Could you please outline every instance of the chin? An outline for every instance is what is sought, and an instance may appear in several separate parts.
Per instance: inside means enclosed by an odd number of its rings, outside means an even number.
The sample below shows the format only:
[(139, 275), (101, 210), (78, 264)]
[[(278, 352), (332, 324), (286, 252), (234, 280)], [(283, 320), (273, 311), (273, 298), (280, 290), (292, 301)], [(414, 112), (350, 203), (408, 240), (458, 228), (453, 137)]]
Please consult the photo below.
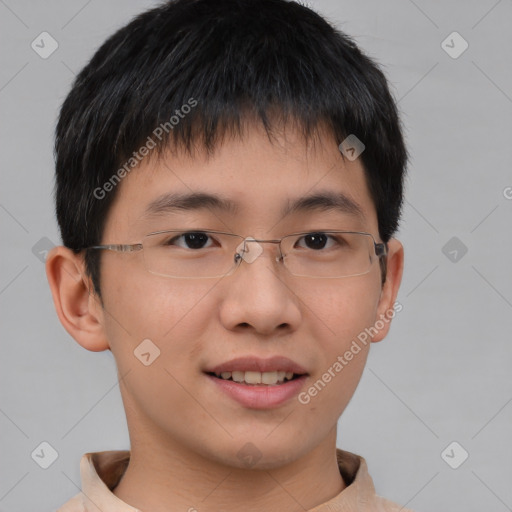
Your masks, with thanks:
[[(225, 452), (221, 453), (218, 449), (213, 455), (216, 461), (226, 466), (239, 469), (252, 470), (271, 470), (283, 467), (291, 463), (300, 457), (301, 453), (297, 451), (298, 446), (295, 442), (289, 446), (282, 442), (271, 441), (263, 439), (251, 441), (244, 440), (237, 442)], [(305, 447), (300, 444), (301, 452)], [(293, 440), (293, 435), (288, 438)]]

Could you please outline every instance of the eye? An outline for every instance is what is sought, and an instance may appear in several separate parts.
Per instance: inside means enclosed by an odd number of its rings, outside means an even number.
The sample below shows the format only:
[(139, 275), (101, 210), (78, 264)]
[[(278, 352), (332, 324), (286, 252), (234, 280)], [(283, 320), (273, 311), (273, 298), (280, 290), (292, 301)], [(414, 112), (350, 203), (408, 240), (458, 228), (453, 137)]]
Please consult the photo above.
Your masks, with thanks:
[(331, 247), (334, 242), (334, 238), (324, 233), (319, 232), (317, 233), (310, 233), (300, 238), (297, 243), (298, 244), (303, 241), (307, 249), (320, 250)]
[(205, 232), (187, 232), (173, 237), (164, 241), (162, 245), (169, 246), (176, 245), (183, 248), (188, 249), (201, 249), (211, 247), (211, 245), (207, 245), (208, 241), (214, 240)]

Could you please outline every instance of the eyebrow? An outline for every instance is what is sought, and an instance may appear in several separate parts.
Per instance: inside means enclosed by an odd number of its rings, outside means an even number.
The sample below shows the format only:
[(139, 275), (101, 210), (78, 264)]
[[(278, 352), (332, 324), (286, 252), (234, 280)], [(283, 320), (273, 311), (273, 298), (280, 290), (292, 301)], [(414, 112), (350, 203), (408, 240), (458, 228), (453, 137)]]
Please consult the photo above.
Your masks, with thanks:
[(287, 206), (283, 209), (281, 213), (283, 217), (292, 213), (299, 212), (328, 211), (337, 211), (364, 220), (365, 216), (362, 207), (348, 196), (340, 192), (322, 191), (311, 195), (302, 197), (293, 201), (289, 201)]
[(197, 192), (195, 193), (168, 193), (161, 196), (151, 202), (144, 211), (143, 216), (146, 217), (158, 216), (181, 211), (188, 211), (206, 209), (223, 211), (234, 214), (238, 211), (238, 207), (235, 202), (217, 195), (213, 195), (208, 193)]
[[(148, 217), (158, 216), (181, 211), (189, 211), (207, 209), (221, 211), (228, 213), (235, 214), (239, 211), (238, 203), (222, 196), (201, 192), (194, 193), (167, 193), (157, 198), (150, 203), (145, 210), (143, 216)], [(343, 193), (326, 190), (288, 201), (281, 211), (281, 216), (284, 217), (293, 213), (298, 213), (318, 211), (337, 211), (364, 220), (365, 216), (362, 208), (352, 199)]]

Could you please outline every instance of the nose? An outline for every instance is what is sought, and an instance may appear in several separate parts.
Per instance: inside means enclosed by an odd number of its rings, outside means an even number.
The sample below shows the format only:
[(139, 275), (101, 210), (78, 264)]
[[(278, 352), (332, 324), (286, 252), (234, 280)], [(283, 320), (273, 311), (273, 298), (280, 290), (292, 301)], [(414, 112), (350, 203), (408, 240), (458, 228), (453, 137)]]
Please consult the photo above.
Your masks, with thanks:
[(270, 243), (264, 247), (264, 241), (250, 241), (245, 244), (245, 252), (240, 252), (242, 260), (234, 273), (223, 280), (225, 286), (222, 303), (220, 309), (220, 319), (225, 328), (229, 330), (247, 331), (251, 330), (262, 335), (269, 335), (293, 331), (299, 326), (301, 319), (300, 301), (293, 291), (293, 284), (290, 280), (279, 258), (279, 250), (275, 243)]
[[(248, 263), (251, 263), (257, 259), (264, 251), (262, 243), (276, 244), (280, 244), (280, 240), (258, 240), (251, 237), (246, 237), (245, 240), (240, 243), (236, 249), (235, 259), (241, 259)], [(276, 255), (275, 261), (280, 261), (281, 257)]]

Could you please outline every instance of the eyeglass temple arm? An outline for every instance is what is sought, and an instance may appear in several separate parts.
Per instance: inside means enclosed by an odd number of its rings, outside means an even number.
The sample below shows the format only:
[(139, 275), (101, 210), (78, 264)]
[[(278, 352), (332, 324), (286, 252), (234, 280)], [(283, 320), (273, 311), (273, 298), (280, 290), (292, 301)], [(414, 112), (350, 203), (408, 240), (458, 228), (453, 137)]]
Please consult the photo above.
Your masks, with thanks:
[(89, 247), (89, 249), (98, 249), (109, 250), (119, 252), (133, 252), (137, 251), (142, 250), (143, 246), (139, 243), (140, 244), (130, 244), (132, 245), (124, 244), (120, 244), (98, 245)]
[(385, 256), (387, 253), (387, 247), (386, 243), (375, 243), (375, 252), (377, 257)]

